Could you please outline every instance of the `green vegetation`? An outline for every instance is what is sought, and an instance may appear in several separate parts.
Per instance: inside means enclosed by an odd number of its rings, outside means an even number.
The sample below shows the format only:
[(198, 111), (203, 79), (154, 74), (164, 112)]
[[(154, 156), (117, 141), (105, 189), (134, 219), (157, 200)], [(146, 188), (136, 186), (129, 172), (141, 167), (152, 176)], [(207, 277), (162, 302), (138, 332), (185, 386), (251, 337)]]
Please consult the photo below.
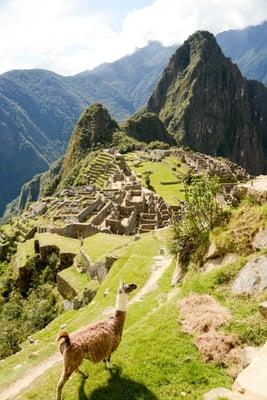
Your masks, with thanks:
[(173, 234), (170, 245), (171, 251), (175, 254), (179, 254), (179, 258), (185, 267), (188, 262), (191, 254), (194, 254), (198, 249), (197, 258), (206, 250), (208, 244), (210, 230), (221, 222), (222, 222), (223, 214), (221, 208), (216, 199), (219, 189), (216, 178), (209, 178), (202, 176), (194, 179), (191, 184), (185, 186), (185, 205), (183, 213), (183, 218), (181, 222), (174, 222), (173, 229)]
[(62, 253), (72, 253), (76, 254), (79, 252), (80, 248), (80, 242), (78, 239), (74, 239), (55, 234), (47, 233), (43, 233), (39, 234), (35, 234), (35, 239), (38, 239), (40, 243), (40, 246), (43, 246), (54, 245), (58, 247)]
[(65, 269), (60, 272), (59, 273), (60, 276), (66, 281), (70, 283), (71, 287), (73, 287), (76, 292), (79, 293), (83, 292), (85, 288), (88, 283), (88, 277), (86, 273), (82, 273), (78, 272), (76, 268), (73, 266), (70, 267)]
[[(179, 293), (174, 289), (172, 297), (168, 294), (170, 290), (169, 285), (175, 263), (171, 263), (158, 283), (156, 289), (144, 296), (141, 302), (137, 302), (129, 306), (128, 315), (121, 345), (112, 358), (115, 367), (111, 375), (103, 367), (102, 363), (95, 365), (84, 362), (82, 369), (94, 377), (84, 381), (75, 373), (64, 389), (64, 396), (70, 400), (90, 398), (115, 399), (121, 400), (142, 398), (147, 399), (173, 400), (182, 397), (184, 392), (189, 400), (199, 399), (209, 389), (219, 386), (230, 387), (232, 379), (228, 377), (224, 369), (211, 363), (205, 363), (194, 345), (190, 336), (182, 333), (177, 322), (177, 297)], [(44, 343), (51, 343), (50, 351), (54, 351), (54, 338), (56, 334), (56, 330), (64, 320), (68, 322), (67, 330), (71, 331), (95, 319), (103, 318), (102, 313), (107, 307), (114, 304), (116, 291), (121, 278), (128, 282), (134, 282), (138, 284), (138, 291), (142, 287), (150, 274), (150, 270), (153, 263), (153, 256), (159, 254), (159, 250), (163, 243), (167, 243), (168, 229), (153, 233), (141, 235), (141, 239), (128, 245), (124, 250), (120, 258), (111, 269), (107, 278), (100, 288), (94, 303), (81, 310), (63, 315), (54, 321), (41, 332), (33, 336), (42, 342), (36, 347), (44, 357)], [(23, 395), (23, 399), (28, 400), (32, 399), (39, 400), (45, 392), (47, 400), (54, 398), (57, 381), (61, 372), (61, 365), (51, 369), (35, 382), (32, 388), (27, 390)], [(11, 367), (17, 357), (18, 363), (20, 353), (7, 360), (7, 365), (2, 366), (0, 385), (2, 376), (6, 376), (5, 382), (19, 377), (19, 371), (13, 371)], [(108, 287), (110, 294), (104, 298), (103, 294)], [(32, 360), (28, 358), (25, 367), (32, 365)], [(29, 345), (23, 349), (25, 359)], [(13, 372), (9, 377), (10, 367)]]
[[(53, 288), (53, 281), (51, 281), (51, 274), (47, 271), (54, 270), (56, 260), (52, 257), (47, 263), (45, 269), (33, 280), (29, 277), (27, 282), (19, 283), (16, 271), (11, 265), (3, 264), (0, 271), (0, 359), (4, 358), (20, 350), (20, 343), (24, 341), (29, 335), (43, 328), (58, 315), (60, 310), (58, 301), (59, 297), (57, 293)], [(34, 271), (36, 276), (37, 268), (30, 259), (25, 263), (29, 273)]]
[[(131, 153), (127, 158), (128, 166), (134, 171), (141, 182), (145, 187), (146, 183), (146, 177), (149, 172), (150, 185), (154, 188), (155, 192), (159, 194), (167, 203), (173, 205), (177, 205), (179, 200), (183, 200), (184, 198), (183, 188), (184, 188), (182, 181), (188, 170), (186, 166), (179, 163), (175, 157), (166, 157), (160, 164), (156, 162), (147, 161), (143, 161), (139, 163), (134, 161), (133, 156), (132, 158)], [(175, 172), (172, 170), (175, 169)]]
[(242, 255), (248, 255), (253, 251), (252, 244), (253, 237), (260, 227), (263, 227), (267, 225), (267, 204), (260, 205), (254, 204), (245, 199), (238, 208), (231, 210), (231, 217), (229, 223), (217, 228), (213, 231), (211, 239), (214, 239), (217, 248), (221, 255), (235, 251)]
[(113, 252), (118, 249), (126, 245), (132, 241), (131, 237), (124, 236), (111, 234), (101, 233), (96, 234), (83, 240), (83, 249), (87, 255), (89, 255), (92, 261), (95, 262), (103, 257), (108, 254)]

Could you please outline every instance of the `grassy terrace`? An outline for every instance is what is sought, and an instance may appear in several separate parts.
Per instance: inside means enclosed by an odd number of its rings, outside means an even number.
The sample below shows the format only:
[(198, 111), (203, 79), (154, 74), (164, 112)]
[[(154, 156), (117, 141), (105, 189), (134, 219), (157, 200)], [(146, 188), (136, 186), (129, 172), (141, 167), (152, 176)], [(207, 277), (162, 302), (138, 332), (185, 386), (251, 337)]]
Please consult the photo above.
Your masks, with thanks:
[[(183, 184), (177, 181), (187, 174), (188, 169), (183, 163), (178, 167), (179, 160), (175, 157), (171, 156), (166, 158), (161, 162), (156, 162), (144, 161), (140, 162), (140, 166), (139, 167), (136, 160), (131, 153), (127, 158), (128, 166), (134, 171), (137, 176), (143, 176), (140, 178), (142, 185), (145, 185), (145, 176), (148, 171), (152, 172), (150, 176), (151, 184), (155, 190), (165, 201), (171, 205), (176, 205), (178, 202), (178, 200), (183, 200), (184, 197), (183, 192)], [(172, 169), (175, 168), (175, 171)]]
[(83, 243), (83, 248), (87, 255), (88, 254), (93, 262), (95, 262), (99, 259), (121, 247), (126, 245), (133, 240), (131, 237), (124, 236), (111, 234), (101, 233), (101, 232), (85, 239)]
[(40, 246), (55, 245), (60, 249), (60, 252), (68, 252), (78, 254), (80, 247), (80, 241), (76, 239), (67, 238), (56, 234), (46, 233), (36, 234), (34, 238), (18, 244), (17, 255), (19, 259), (20, 265), (24, 265), (28, 258), (34, 257), (34, 239), (38, 239), (40, 243)]
[(70, 283), (72, 287), (76, 290), (77, 293), (82, 293), (88, 283), (89, 280), (87, 274), (83, 273), (79, 273), (75, 267), (71, 265), (71, 267), (65, 269), (58, 274), (66, 281)]
[(69, 252), (77, 254), (79, 252), (80, 248), (80, 242), (78, 239), (74, 239), (61, 236), (56, 234), (47, 233), (44, 233), (40, 234), (36, 234), (34, 238), (39, 240), (41, 246), (50, 245), (55, 245), (60, 248), (60, 252)]

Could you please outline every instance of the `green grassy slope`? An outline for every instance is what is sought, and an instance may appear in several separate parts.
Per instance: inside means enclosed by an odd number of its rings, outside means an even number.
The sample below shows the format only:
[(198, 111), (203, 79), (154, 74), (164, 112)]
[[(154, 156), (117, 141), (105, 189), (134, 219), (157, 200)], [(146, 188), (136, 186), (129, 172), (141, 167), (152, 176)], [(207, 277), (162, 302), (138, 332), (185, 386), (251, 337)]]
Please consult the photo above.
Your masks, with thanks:
[[(181, 332), (177, 319), (178, 313), (177, 301), (180, 296), (179, 290), (170, 288), (170, 282), (174, 266), (173, 261), (161, 277), (155, 290), (145, 295), (142, 300), (129, 306), (128, 314), (122, 343), (113, 357), (114, 369), (111, 374), (105, 370), (102, 363), (95, 365), (85, 362), (81, 368), (90, 374), (90, 378), (84, 382), (79, 375), (74, 374), (72, 379), (66, 385), (64, 392), (64, 399), (72, 400), (77, 399), (112, 399), (116, 400), (137, 399), (167, 400), (183, 398), (185, 393), (188, 399), (200, 399), (203, 393), (215, 386), (230, 386), (231, 380), (226, 374), (225, 370), (212, 364), (204, 364), (190, 336)], [(56, 351), (55, 337), (62, 324), (68, 324), (64, 329), (72, 331), (96, 319), (104, 319), (103, 311), (114, 305), (116, 291), (121, 278), (128, 282), (136, 282), (139, 291), (150, 275), (153, 259), (167, 240), (169, 231), (165, 229), (157, 232), (141, 235), (141, 239), (131, 243), (122, 250), (121, 257), (113, 266), (106, 280), (101, 286), (93, 303), (81, 310), (68, 312), (62, 315), (33, 337), (40, 342), (35, 345), (24, 344), (22, 352), (8, 358), (0, 367), (0, 389), (15, 381), (31, 367), (38, 364)], [(43, 399), (44, 392), (47, 400), (54, 399), (56, 385), (62, 365), (57, 365), (48, 371), (22, 394), (18, 395), (16, 399)], [(29, 358), (29, 354), (34, 349), (38, 351), (36, 358)], [(22, 369), (13, 369), (19, 362), (23, 365)], [(104, 291), (108, 288), (111, 293), (107, 296), (103, 297)]]

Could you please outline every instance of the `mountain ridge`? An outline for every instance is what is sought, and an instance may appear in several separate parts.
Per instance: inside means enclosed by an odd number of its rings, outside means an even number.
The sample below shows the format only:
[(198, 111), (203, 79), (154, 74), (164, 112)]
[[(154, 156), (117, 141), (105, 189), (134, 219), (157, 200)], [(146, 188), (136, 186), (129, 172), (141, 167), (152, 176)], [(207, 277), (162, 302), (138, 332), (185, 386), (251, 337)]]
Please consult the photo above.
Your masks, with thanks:
[(179, 145), (188, 146), (194, 150), (207, 154), (226, 157), (246, 168), (251, 174), (259, 174), (266, 171), (266, 162), (267, 154), (266, 149), (267, 107), (267, 90), (262, 83), (255, 81), (249, 81), (244, 78), (236, 65), (224, 56), (214, 36), (206, 31), (198, 31), (189, 37), (171, 58), (160, 80), (146, 106), (144, 111), (157, 113), (170, 134), (174, 135)]

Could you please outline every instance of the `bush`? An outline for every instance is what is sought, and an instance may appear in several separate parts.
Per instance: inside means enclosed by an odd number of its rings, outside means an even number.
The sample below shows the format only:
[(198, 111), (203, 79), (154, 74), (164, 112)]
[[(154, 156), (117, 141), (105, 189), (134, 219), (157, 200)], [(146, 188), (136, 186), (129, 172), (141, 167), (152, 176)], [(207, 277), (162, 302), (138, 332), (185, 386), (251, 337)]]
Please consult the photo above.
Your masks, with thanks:
[(154, 141), (150, 142), (147, 146), (147, 149), (150, 150), (158, 149), (165, 150), (169, 149), (170, 147), (170, 145), (168, 143), (159, 141)]
[(185, 185), (185, 205), (183, 214), (183, 218), (181, 222), (174, 222), (172, 239), (170, 246), (172, 252), (179, 255), (180, 260), (184, 265), (188, 263), (191, 254), (193, 254), (197, 249), (201, 249), (201, 253), (204, 253), (209, 240), (209, 231), (222, 220), (223, 216), (222, 210), (216, 199), (216, 196), (219, 190), (219, 186), (217, 180), (214, 178), (203, 177), (192, 177), (191, 185)]

